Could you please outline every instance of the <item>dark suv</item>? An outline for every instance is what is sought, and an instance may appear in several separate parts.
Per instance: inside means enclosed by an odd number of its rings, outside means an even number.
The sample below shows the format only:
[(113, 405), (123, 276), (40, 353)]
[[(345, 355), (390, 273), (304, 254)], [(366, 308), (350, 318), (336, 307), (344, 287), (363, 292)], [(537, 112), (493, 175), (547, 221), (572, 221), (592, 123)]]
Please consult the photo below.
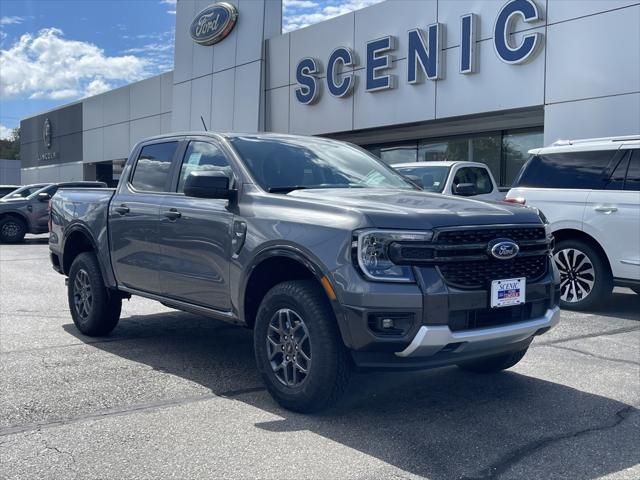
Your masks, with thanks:
[(22, 241), (26, 233), (38, 234), (47, 232), (49, 215), (48, 203), (52, 196), (61, 188), (74, 188), (105, 187), (104, 182), (63, 182), (59, 183), (49, 183), (29, 185), (19, 188), (0, 200), (0, 243), (16, 243)]

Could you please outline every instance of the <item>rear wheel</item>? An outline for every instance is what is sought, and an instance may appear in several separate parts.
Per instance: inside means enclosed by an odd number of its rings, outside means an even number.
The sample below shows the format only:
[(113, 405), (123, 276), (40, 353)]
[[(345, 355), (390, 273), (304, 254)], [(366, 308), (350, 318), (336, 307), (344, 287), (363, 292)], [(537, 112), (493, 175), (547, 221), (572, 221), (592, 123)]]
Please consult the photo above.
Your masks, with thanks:
[(27, 226), (23, 219), (13, 216), (8, 216), (0, 219), (0, 243), (18, 243), (22, 241), (27, 231)]
[(121, 299), (116, 292), (108, 290), (104, 284), (96, 254), (92, 252), (85, 252), (77, 256), (73, 262), (69, 272), (68, 293), (68, 301), (70, 310), (74, 323), (81, 333), (90, 336), (101, 336), (106, 335), (112, 331), (118, 323), (121, 311)]
[(560, 284), (560, 306), (565, 309), (582, 310), (591, 309), (610, 295), (613, 288), (612, 276), (607, 264), (600, 253), (588, 243), (575, 239), (568, 239), (557, 242), (554, 254), (554, 261), (559, 270), (561, 279)]
[(268, 390), (277, 402), (287, 409), (307, 413), (318, 411), (335, 403), (343, 393), (348, 383), (352, 368), (351, 360), (340, 336), (332, 310), (323, 292), (313, 280), (283, 282), (273, 287), (264, 298), (259, 309), (254, 330), (254, 346), (257, 364)]
[(478, 373), (495, 373), (515, 366), (524, 356), (528, 350), (528, 347), (522, 350), (498, 356), (465, 362), (458, 364), (458, 367), (463, 370)]

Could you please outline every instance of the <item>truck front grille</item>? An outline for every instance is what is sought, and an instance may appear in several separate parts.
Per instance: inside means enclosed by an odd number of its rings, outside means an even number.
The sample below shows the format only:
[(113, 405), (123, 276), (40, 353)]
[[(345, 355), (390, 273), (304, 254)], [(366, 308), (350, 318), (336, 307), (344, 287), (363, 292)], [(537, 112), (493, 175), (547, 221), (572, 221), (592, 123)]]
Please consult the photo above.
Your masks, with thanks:
[(508, 238), (518, 243), (523, 241), (540, 240), (545, 240), (546, 234), (544, 227), (500, 227), (498, 228), (479, 228), (459, 230), (446, 230), (438, 233), (436, 239), (436, 243), (444, 245), (458, 245), (487, 243), (492, 240), (499, 238)]
[[(389, 248), (389, 258), (395, 263), (401, 265), (427, 265), (437, 267), (448, 285), (463, 289), (487, 289), (492, 280), (526, 277), (528, 282), (534, 282), (540, 279), (547, 273), (549, 266), (549, 255), (553, 248), (553, 238), (547, 235), (544, 227), (539, 225), (507, 225), (495, 227), (459, 227), (437, 229), (432, 242), (393, 242)], [(490, 242), (498, 239), (510, 239), (519, 245), (519, 253), (515, 258), (508, 260), (497, 259), (490, 255), (488, 246)]]
[(548, 255), (540, 256), (518, 257), (511, 260), (489, 260), (458, 262), (450, 262), (437, 265), (447, 284), (464, 289), (475, 289), (488, 287), (493, 280), (526, 277), (528, 283), (537, 281), (547, 273), (548, 261)]
[(448, 326), (453, 331), (469, 330), (503, 325), (530, 320), (544, 316), (549, 304), (548, 300), (540, 300), (518, 305), (500, 308), (491, 308), (463, 311), (454, 311), (450, 312)]

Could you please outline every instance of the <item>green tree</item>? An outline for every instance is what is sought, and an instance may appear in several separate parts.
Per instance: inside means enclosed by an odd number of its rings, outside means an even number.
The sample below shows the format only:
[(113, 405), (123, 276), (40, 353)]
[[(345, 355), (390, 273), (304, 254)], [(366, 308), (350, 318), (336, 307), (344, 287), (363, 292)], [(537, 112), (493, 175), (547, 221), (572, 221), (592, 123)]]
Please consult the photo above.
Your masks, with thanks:
[(8, 139), (0, 139), (0, 159), (19, 160), (20, 158), (20, 127), (13, 128), (12, 136)]

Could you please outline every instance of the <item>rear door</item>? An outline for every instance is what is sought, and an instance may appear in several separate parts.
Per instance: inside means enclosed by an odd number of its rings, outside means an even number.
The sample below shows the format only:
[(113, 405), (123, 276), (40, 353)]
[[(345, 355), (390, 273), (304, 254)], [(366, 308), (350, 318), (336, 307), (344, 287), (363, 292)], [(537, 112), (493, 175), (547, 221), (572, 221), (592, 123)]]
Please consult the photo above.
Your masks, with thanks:
[(163, 197), (170, 189), (172, 165), (180, 144), (179, 139), (169, 140), (165, 139), (161, 142), (144, 144), (137, 153), (135, 162), (125, 174), (109, 207), (109, 228), (112, 264), (117, 277), (118, 284), (130, 288), (156, 294), (162, 293), (159, 271), (161, 265), (159, 236), (160, 208)]
[(612, 270), (613, 276), (617, 278), (640, 280), (640, 149), (622, 149), (618, 160), (604, 189), (592, 191), (588, 198), (584, 218), (584, 227), (585, 231), (599, 240), (609, 258)]
[(160, 236), (161, 246), (163, 294), (167, 297), (223, 311), (231, 310), (229, 279), (231, 256), (232, 225), (234, 216), (228, 209), (229, 201), (224, 199), (191, 198), (184, 195), (184, 183), (190, 172), (197, 170), (223, 170), (233, 179), (233, 174), (227, 154), (221, 145), (213, 139), (207, 138), (190, 140), (183, 150), (182, 158), (178, 159), (179, 165), (172, 189), (173, 193), (165, 196), (162, 204), (160, 218)]

